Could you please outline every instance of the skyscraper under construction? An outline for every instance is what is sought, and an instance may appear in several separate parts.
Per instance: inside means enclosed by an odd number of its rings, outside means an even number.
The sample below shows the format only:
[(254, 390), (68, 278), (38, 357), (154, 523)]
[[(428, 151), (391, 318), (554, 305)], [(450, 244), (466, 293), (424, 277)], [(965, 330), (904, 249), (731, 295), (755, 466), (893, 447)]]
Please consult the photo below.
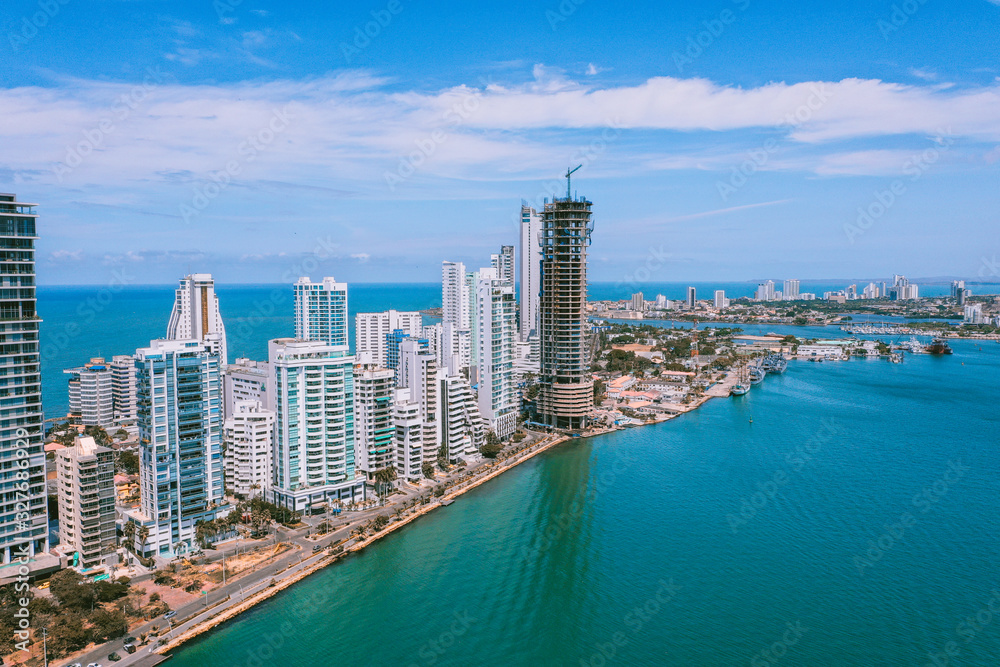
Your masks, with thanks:
[(537, 421), (553, 427), (578, 430), (587, 424), (593, 405), (593, 387), (588, 368), (586, 306), (587, 298), (587, 250), (593, 228), (591, 202), (582, 197), (572, 198), (567, 186), (567, 198), (545, 203), (540, 236), (541, 264), (539, 315), (540, 359), (540, 391), (537, 404)]

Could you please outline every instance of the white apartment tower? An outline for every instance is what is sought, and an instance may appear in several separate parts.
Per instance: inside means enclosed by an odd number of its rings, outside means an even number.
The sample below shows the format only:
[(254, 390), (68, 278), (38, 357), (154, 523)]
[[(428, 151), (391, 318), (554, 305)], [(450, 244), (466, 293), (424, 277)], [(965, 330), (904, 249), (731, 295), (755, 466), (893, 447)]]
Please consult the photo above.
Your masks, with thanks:
[(274, 412), (265, 409), (259, 400), (242, 400), (235, 403), (231, 413), (224, 421), (225, 471), (226, 487), (229, 492), (248, 498), (259, 496), (265, 497), (272, 475), (272, 448), (275, 420)]
[(354, 406), (356, 469), (370, 481), (376, 471), (396, 465), (396, 453), (394, 443), (393, 399), (395, 387), (394, 372), (389, 369), (372, 366), (355, 365), (354, 370)]
[(631, 296), (631, 310), (637, 312), (645, 312), (645, 305), (644, 296), (642, 292), (638, 292)]
[(784, 300), (794, 301), (799, 299), (800, 291), (800, 281), (796, 279), (790, 279), (783, 282), (783, 288), (782, 292)]
[(423, 436), (423, 455), (427, 461), (435, 461), (440, 443), (440, 436), (438, 416), (439, 406), (438, 385), (437, 381), (438, 371), (435, 356), (427, 349), (426, 341), (410, 338), (400, 342), (400, 362), (397, 374), (397, 386), (409, 389), (409, 400), (419, 405)]
[(714, 306), (716, 310), (720, 310), (728, 307), (728, 301), (725, 296), (725, 290), (716, 290), (714, 293)]
[(114, 553), (117, 545), (114, 476), (114, 450), (98, 446), (92, 437), (82, 436), (77, 438), (73, 446), (56, 451), (56, 468), (60, 542), (62, 546), (79, 553), (79, 568), (88, 569), (100, 566), (105, 555)]
[(484, 268), (479, 271), (476, 314), (479, 337), (478, 346), (478, 396), (480, 412), (500, 439), (505, 439), (513, 433), (516, 427), (517, 408), (513, 376), (514, 340), (516, 334), (514, 286), (500, 277), (496, 269)]
[(136, 418), (136, 369), (134, 357), (130, 355), (115, 355), (110, 363), (112, 374), (112, 390), (114, 410), (114, 419), (116, 423), (130, 422)]
[(264, 406), (268, 405), (267, 387), (268, 367), (267, 362), (255, 361), (245, 358), (237, 358), (233, 364), (229, 364), (224, 370), (222, 375), (223, 389), (223, 413), (226, 418), (236, 413), (236, 407), (239, 402), (252, 401), (260, 402)]
[(520, 337), (521, 341), (527, 341), (532, 332), (537, 332), (541, 281), (541, 253), (539, 239), (542, 228), (542, 218), (534, 209), (522, 203), (521, 212), (520, 235)]
[(412, 399), (410, 388), (395, 389), (393, 407), (394, 444), (398, 476), (413, 483), (423, 478), (422, 467), (424, 460), (424, 430), (420, 403)]
[(335, 346), (348, 346), (348, 290), (347, 283), (336, 282), (333, 277), (324, 277), (320, 283), (312, 283), (308, 277), (301, 277), (294, 285), (295, 338), (304, 341), (319, 341)]
[(452, 463), (475, 454), (483, 443), (485, 435), (486, 426), (480, 414), (476, 397), (467, 380), (461, 376), (449, 375), (442, 369), (437, 376), (440, 386), (440, 404), (441, 443), (447, 447), (448, 457)]
[(269, 341), (268, 407), (275, 413), (273, 476), (268, 501), (299, 512), (309, 512), (317, 505), (334, 502), (354, 503), (364, 499), (364, 482), (355, 475), (355, 432), (353, 394), (354, 360), (346, 345), (330, 345), (321, 340), (305, 341), (289, 338)]
[(225, 327), (220, 313), (218, 297), (215, 292), (215, 285), (211, 274), (191, 274), (182, 279), (178, 288), (175, 292), (175, 299), (168, 324), (166, 340), (198, 340), (203, 342), (210, 352), (218, 355), (223, 364), (228, 363)]
[[(475, 310), (476, 284), (476, 273), (467, 272), (464, 263), (447, 261), (442, 263), (442, 325), (451, 325), (450, 329), (443, 326), (443, 338), (452, 345), (452, 349), (443, 351), (460, 365), (462, 370), (475, 364), (477, 339)], [(463, 352), (462, 343), (464, 337), (469, 343), (468, 363)]]
[(115, 422), (114, 387), (114, 372), (102, 357), (95, 357), (82, 367), (63, 370), (70, 376), (68, 383), (69, 411), (86, 426), (99, 426), (106, 429), (111, 428)]
[(500, 280), (514, 284), (514, 246), (508, 245), (503, 245), (499, 254), (495, 254), (491, 255), (491, 267), (496, 270)]
[(419, 312), (390, 310), (385, 312), (371, 313), (357, 313), (355, 319), (355, 354), (359, 364), (373, 364), (385, 368), (388, 363), (388, 337), (396, 330), (402, 331), (404, 335), (420, 337), (422, 330), (422, 317)]

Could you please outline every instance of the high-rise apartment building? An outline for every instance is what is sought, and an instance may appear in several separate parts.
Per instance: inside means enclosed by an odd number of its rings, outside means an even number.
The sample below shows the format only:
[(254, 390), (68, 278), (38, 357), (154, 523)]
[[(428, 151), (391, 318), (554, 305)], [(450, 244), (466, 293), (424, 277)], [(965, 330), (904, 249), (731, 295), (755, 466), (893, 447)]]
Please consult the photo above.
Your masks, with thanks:
[(413, 399), (411, 390), (407, 388), (396, 389), (393, 404), (394, 445), (396, 457), (397, 474), (400, 478), (413, 482), (423, 479), (422, 467), (425, 457), (424, 423), (421, 414), (420, 402)]
[(129, 355), (114, 355), (110, 365), (112, 373), (112, 393), (114, 409), (114, 421), (119, 424), (134, 421), (137, 415), (136, 394), (136, 369), (134, 356)]
[(222, 365), (227, 363), (228, 356), (225, 327), (220, 313), (218, 297), (215, 292), (215, 284), (211, 274), (191, 274), (182, 279), (175, 293), (175, 299), (168, 324), (166, 340), (198, 340), (203, 342), (209, 351), (220, 357)]
[(496, 268), (484, 268), (479, 271), (476, 314), (479, 337), (477, 366), (478, 370), (478, 392), (480, 413), (500, 439), (507, 439), (516, 429), (517, 407), (513, 375), (514, 341), (516, 333), (514, 284), (502, 279)]
[(248, 498), (265, 497), (272, 478), (272, 460), (275, 413), (265, 408), (259, 400), (242, 400), (236, 402), (224, 422), (223, 438), (225, 450), (224, 458), (226, 487), (227, 491)]
[(514, 283), (514, 246), (510, 245), (503, 245), (499, 254), (495, 254), (491, 255), (491, 267), (496, 270), (499, 280), (510, 283), (512, 286)]
[(0, 272), (5, 287), (0, 291), (0, 326), (3, 330), (4, 344), (0, 354), (4, 375), (0, 383), (0, 535), (0, 577), (4, 567), (26, 557), (26, 566), (33, 571), (40, 567), (36, 556), (48, 550), (48, 531), (43, 444), (43, 416), (41, 398), (39, 340), (39, 320), (36, 310), (35, 279), (36, 204), (17, 202), (14, 194), (0, 194)]
[(795, 279), (784, 280), (782, 292), (784, 300), (790, 300), (794, 301), (799, 299), (800, 281)]
[[(97, 445), (92, 437), (82, 436), (77, 438), (73, 446), (56, 451), (57, 496), (59, 520), (60, 547), (65, 553), (78, 552), (77, 566), (81, 569), (90, 569), (100, 566), (105, 556), (115, 552), (117, 546), (114, 478), (114, 450)], [(118, 559), (114, 556), (115, 566)]]
[(435, 356), (430, 352), (426, 341), (413, 338), (409, 338), (400, 343), (400, 364), (397, 370), (397, 386), (409, 389), (409, 399), (419, 405), (423, 432), (423, 454), (426, 461), (435, 461), (440, 443), (440, 424), (438, 420), (439, 404), (439, 390), (437, 380), (438, 372)]
[(236, 403), (248, 401), (258, 401), (264, 406), (268, 405), (267, 387), (268, 367), (267, 362), (256, 361), (245, 358), (237, 358), (233, 364), (229, 364), (224, 370), (222, 375), (223, 389), (223, 410), (224, 418), (236, 413)]
[(520, 341), (526, 341), (533, 332), (537, 333), (541, 268), (541, 258), (539, 238), (542, 228), (541, 217), (534, 209), (522, 202), (519, 245), (520, 249), (520, 289)]
[(716, 310), (721, 310), (728, 307), (729, 303), (725, 296), (725, 290), (716, 290), (714, 293), (714, 306)]
[(371, 481), (375, 472), (384, 468), (396, 466), (396, 455), (394, 443), (395, 426), (393, 420), (393, 399), (395, 388), (394, 371), (374, 366), (355, 365), (354, 370), (354, 408), (356, 465), (357, 471)]
[(355, 354), (359, 364), (374, 364), (384, 368), (388, 362), (389, 335), (398, 330), (409, 336), (420, 337), (422, 330), (422, 317), (419, 312), (390, 310), (377, 313), (357, 313), (355, 320)]
[(452, 324), (452, 333), (447, 337), (456, 347), (446, 352), (456, 359), (464, 361), (462, 351), (458, 346), (463, 337), (463, 331), (470, 345), (468, 365), (474, 364), (477, 357), (476, 351), (477, 339), (475, 311), (476, 284), (477, 280), (475, 272), (467, 272), (462, 262), (447, 262), (442, 263), (442, 301), (443, 305), (442, 324)]
[(115, 422), (114, 386), (113, 369), (100, 357), (94, 357), (85, 366), (64, 370), (70, 377), (68, 384), (69, 412), (85, 426), (99, 426), (106, 429), (111, 428)]
[(197, 547), (196, 524), (228, 513), (230, 508), (224, 505), (224, 469), (222, 447), (222, 397), (219, 355), (201, 340), (153, 340), (149, 347), (136, 350), (138, 415), (137, 419), (140, 435), (140, 508), (126, 513), (128, 520), (149, 530), (149, 536), (144, 542), (136, 535), (136, 552), (144, 555), (169, 559)]
[(349, 355), (347, 345), (330, 345), (321, 340), (305, 341), (284, 337), (269, 342), (268, 406), (275, 414), (273, 479), (268, 500), (276, 504), (299, 512), (309, 512), (319, 504), (336, 502), (351, 503), (364, 499), (364, 480), (357, 477), (355, 462), (354, 383), (354, 358)]
[(545, 204), (542, 215), (541, 250), (541, 282), (539, 311), (540, 367), (537, 413), (540, 422), (557, 428), (578, 429), (587, 424), (593, 405), (593, 388), (588, 369), (586, 306), (587, 296), (587, 252), (593, 228), (591, 213), (592, 203), (584, 198), (575, 199), (569, 196)]
[(687, 287), (686, 305), (689, 310), (694, 310), (697, 305), (697, 297), (696, 288), (692, 286)]
[(438, 374), (440, 389), (439, 397), (441, 434), (441, 443), (446, 447), (449, 459), (452, 463), (475, 454), (484, 442), (486, 425), (481, 416), (475, 395), (467, 380), (463, 376), (449, 375), (442, 369)]
[(295, 338), (304, 341), (319, 341), (335, 346), (348, 346), (348, 290), (347, 283), (338, 282), (332, 277), (324, 277), (320, 283), (312, 283), (308, 277), (301, 277), (294, 285)]
[(645, 312), (645, 304), (643, 292), (639, 292), (631, 295), (631, 310), (638, 312)]

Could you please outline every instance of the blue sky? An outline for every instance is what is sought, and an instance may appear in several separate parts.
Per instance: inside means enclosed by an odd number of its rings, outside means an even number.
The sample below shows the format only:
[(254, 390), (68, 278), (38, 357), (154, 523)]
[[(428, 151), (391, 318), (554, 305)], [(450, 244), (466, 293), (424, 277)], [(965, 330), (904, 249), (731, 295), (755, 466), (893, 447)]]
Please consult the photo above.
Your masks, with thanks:
[(434, 281), (445, 258), (481, 267), (501, 243), (516, 243), (515, 218), (522, 198), (537, 204), (566, 185), (559, 174), (580, 163), (573, 187), (596, 203), (591, 279), (618, 281), (648, 274), (651, 281), (843, 278), (906, 275), (994, 278), (1000, 249), (1000, 6), (988, 0), (830, 3), (804, 2), (611, 3), (599, 1), (418, 3), (405, 0), (347, 3), (274, 3), (251, 0), (152, 1), (8, 0), (0, 11), (0, 189), (41, 205), (40, 283), (172, 282), (187, 272), (212, 272), (220, 282), (274, 282), (306, 273), (352, 281)]

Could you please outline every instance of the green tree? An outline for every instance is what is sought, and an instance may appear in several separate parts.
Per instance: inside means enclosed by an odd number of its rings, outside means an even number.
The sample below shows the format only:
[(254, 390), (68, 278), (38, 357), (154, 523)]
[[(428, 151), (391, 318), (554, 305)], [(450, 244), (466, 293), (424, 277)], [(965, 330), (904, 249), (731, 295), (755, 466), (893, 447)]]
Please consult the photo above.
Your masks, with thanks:
[(129, 587), (128, 583), (123, 583), (107, 581), (100, 581), (95, 583), (96, 597), (99, 602), (111, 602), (120, 599), (129, 593)]
[(139, 473), (139, 459), (137, 455), (130, 451), (124, 450), (119, 452), (116, 468), (119, 472), (132, 475)]
[(595, 405), (599, 405), (601, 402), (606, 389), (605, 383), (601, 380), (595, 380), (593, 387), (593, 397)]
[(62, 656), (83, 648), (90, 642), (90, 633), (85, 629), (82, 616), (78, 613), (64, 612), (55, 615), (51, 620), (48, 629), (47, 647), (53, 657)]
[(70, 609), (90, 611), (97, 598), (94, 584), (72, 569), (66, 569), (53, 574), (50, 580), (50, 590), (54, 597), (59, 601), (60, 605)]
[(84, 427), (83, 435), (92, 437), (95, 441), (97, 445), (106, 447), (111, 444), (111, 438), (105, 429), (96, 425)]
[(422, 472), (425, 478), (432, 479), (434, 478), (434, 465), (429, 462), (424, 462), (422, 465)]
[(94, 641), (101, 642), (124, 636), (127, 632), (127, 621), (124, 614), (121, 610), (117, 608), (111, 611), (103, 609), (97, 609), (90, 615), (89, 619), (93, 626), (92, 632)]
[(385, 495), (386, 490), (385, 487), (397, 479), (397, 469), (393, 466), (389, 466), (375, 471), (373, 476), (379, 488), (378, 492), (380, 496)]
[(485, 458), (495, 459), (502, 450), (503, 446), (499, 439), (493, 430), (491, 429), (487, 431), (484, 444), (480, 447), (480, 452)]

